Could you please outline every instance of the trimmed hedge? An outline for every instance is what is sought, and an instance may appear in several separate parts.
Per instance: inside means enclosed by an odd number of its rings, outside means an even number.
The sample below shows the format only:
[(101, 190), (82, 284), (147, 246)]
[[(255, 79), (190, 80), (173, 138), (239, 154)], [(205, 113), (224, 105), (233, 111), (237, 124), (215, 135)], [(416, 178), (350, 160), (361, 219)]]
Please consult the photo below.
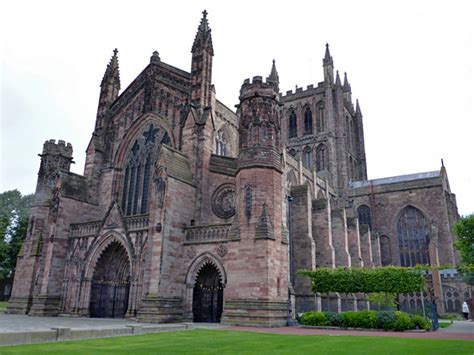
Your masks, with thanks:
[(361, 328), (372, 329), (395, 330), (399, 331), (415, 329), (431, 330), (430, 323), (423, 317), (416, 315), (412, 315), (399, 311), (375, 311), (365, 310), (356, 312), (352, 311), (343, 312), (339, 314), (331, 312), (308, 312), (304, 313), (300, 320), (300, 324), (311, 326), (331, 326), (347, 328)]
[(335, 292), (344, 293), (378, 293), (382, 292), (395, 294), (415, 292), (418, 292), (424, 288), (425, 279), (421, 269), (413, 268), (390, 266), (385, 267), (371, 268), (348, 268), (344, 267), (336, 268), (319, 268), (315, 270), (302, 270), (298, 272), (299, 275), (311, 278), (312, 282), (312, 291), (323, 293)]

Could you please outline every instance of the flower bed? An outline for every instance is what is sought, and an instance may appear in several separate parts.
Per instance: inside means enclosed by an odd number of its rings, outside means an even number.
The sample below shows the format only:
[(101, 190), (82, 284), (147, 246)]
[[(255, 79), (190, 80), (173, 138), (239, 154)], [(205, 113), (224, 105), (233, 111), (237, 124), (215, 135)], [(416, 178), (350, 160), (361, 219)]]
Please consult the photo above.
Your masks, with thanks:
[(302, 315), (300, 321), (301, 325), (314, 326), (339, 327), (344, 328), (352, 328), (375, 329), (391, 330), (400, 331), (417, 329), (430, 330), (431, 326), (428, 320), (418, 315), (412, 315), (398, 311), (375, 311), (366, 310), (357, 312), (353, 311), (344, 312), (339, 314), (331, 312), (307, 312)]

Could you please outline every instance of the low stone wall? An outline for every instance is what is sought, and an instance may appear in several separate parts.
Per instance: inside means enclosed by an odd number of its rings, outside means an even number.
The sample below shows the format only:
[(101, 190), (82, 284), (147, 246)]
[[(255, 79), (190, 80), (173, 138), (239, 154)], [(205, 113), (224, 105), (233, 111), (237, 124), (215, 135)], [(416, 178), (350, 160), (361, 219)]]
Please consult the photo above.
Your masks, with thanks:
[(0, 333), (0, 346), (5, 345), (13, 345), (51, 342), (69, 340), (74, 340), (100, 338), (131, 335), (179, 331), (193, 329), (193, 324), (170, 324), (168, 325), (151, 326), (133, 325), (127, 325), (127, 327), (99, 329), (83, 329), (59, 328), (51, 328), (51, 330), (46, 330), (22, 332), (8, 332)]

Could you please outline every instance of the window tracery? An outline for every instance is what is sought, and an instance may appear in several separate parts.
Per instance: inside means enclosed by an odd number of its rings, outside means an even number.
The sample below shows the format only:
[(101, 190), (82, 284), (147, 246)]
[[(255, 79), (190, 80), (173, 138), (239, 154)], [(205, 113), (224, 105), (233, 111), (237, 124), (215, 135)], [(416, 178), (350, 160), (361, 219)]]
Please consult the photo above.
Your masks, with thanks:
[(401, 213), (397, 225), (397, 229), (400, 253), (400, 266), (414, 266), (418, 264), (429, 264), (429, 228), (428, 221), (420, 210), (412, 206), (407, 206)]
[(289, 118), (289, 123), (288, 136), (289, 138), (293, 138), (297, 136), (297, 119), (296, 114), (294, 110), (291, 110), (291, 112)]
[(123, 178), (122, 197), (121, 203), (122, 213), (127, 216), (148, 213), (149, 206), (150, 184), (152, 168), (159, 156), (161, 144), (169, 144), (169, 137), (164, 130), (150, 124), (135, 140), (131, 148), (126, 156), (126, 161)]
[(311, 109), (308, 107), (306, 107), (304, 115), (304, 133), (305, 135), (309, 135), (313, 133), (313, 129), (312, 114)]

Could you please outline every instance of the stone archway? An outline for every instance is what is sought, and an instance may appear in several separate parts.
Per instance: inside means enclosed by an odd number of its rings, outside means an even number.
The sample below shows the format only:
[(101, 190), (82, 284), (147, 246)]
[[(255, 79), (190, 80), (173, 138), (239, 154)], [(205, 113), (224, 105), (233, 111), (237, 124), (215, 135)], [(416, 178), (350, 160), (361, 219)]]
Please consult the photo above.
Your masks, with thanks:
[(216, 266), (211, 263), (207, 263), (202, 266), (197, 275), (193, 290), (193, 322), (204, 322), (219, 323), (221, 318), (223, 309), (223, 291), (224, 287), (222, 282), (222, 278), (220, 273)]
[(90, 316), (101, 318), (123, 318), (128, 308), (128, 303), (130, 287), (130, 261), (126, 250), (121, 243), (117, 241), (113, 241), (104, 249), (97, 261), (92, 278), (90, 298)]

